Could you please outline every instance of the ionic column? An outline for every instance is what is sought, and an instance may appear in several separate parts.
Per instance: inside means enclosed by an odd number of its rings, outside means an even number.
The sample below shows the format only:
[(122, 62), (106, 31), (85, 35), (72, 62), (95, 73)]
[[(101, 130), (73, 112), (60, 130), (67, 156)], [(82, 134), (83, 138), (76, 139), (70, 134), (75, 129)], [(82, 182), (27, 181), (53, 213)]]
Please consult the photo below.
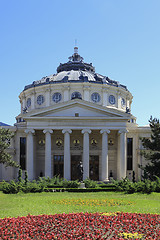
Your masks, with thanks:
[(64, 133), (64, 179), (69, 180), (71, 180), (71, 163), (70, 148), (70, 135), (72, 132), (72, 130), (68, 129), (64, 129), (65, 130), (62, 130), (63, 135)]
[(126, 136), (127, 130), (125, 129), (123, 130), (119, 130), (118, 132), (119, 136), (118, 151), (118, 158), (117, 173), (117, 177), (118, 179), (125, 178), (126, 176), (127, 165), (126, 154), (127, 153)]
[(35, 132), (35, 130), (31, 129), (27, 129), (26, 128), (25, 133), (27, 133), (27, 148), (26, 155), (27, 153), (26, 160), (27, 160), (26, 163), (26, 167), (28, 174), (28, 178), (29, 180), (33, 180), (34, 176), (34, 144), (33, 135)]
[(83, 139), (83, 179), (89, 178), (89, 135), (91, 132), (91, 130), (89, 129), (84, 129), (83, 131), (82, 129)]
[(101, 179), (103, 181), (108, 181), (108, 135), (110, 132), (110, 130), (109, 130), (103, 129), (105, 130), (101, 130), (100, 132), (102, 135), (102, 164), (101, 168), (102, 166)]
[(45, 135), (45, 177), (50, 177), (51, 179), (51, 158), (52, 160), (51, 153), (51, 135), (53, 132), (53, 130), (50, 130), (46, 129), (48, 130), (43, 130), (43, 132)]

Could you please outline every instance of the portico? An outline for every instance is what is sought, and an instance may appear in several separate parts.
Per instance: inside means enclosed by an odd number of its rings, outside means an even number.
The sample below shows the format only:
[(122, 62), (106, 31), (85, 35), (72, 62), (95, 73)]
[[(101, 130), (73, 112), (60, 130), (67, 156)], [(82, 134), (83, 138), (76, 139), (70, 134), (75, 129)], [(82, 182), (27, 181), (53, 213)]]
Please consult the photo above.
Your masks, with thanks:
[[(91, 129), (87, 128), (79, 129), (72, 128), (57, 129), (45, 129), (41, 130), (31, 129), (26, 130), (27, 145), (26, 160), (27, 171), (30, 172), (29, 179), (32, 180), (42, 174), (44, 177), (52, 177), (59, 174), (63, 175), (64, 179), (71, 180), (76, 178), (76, 167), (81, 159), (83, 163), (83, 179), (90, 178), (96, 178), (92, 176), (100, 176), (95, 179), (108, 182), (110, 171), (114, 172), (114, 177), (120, 179), (126, 176), (126, 168), (127, 164), (126, 155), (126, 129), (116, 130), (110, 130), (106, 128), (100, 129)], [(114, 140), (114, 145), (109, 145), (110, 135)], [(35, 152), (38, 152), (37, 157)]]

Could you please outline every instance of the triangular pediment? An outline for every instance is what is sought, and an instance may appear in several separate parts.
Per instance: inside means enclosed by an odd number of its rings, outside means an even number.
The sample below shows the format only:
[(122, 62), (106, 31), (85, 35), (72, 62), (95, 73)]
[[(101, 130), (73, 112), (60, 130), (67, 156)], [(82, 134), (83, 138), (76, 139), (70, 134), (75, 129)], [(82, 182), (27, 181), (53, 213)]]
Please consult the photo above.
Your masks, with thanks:
[(59, 104), (54, 105), (46, 108), (40, 109), (37, 110), (29, 114), (29, 113), (25, 116), (28, 117), (34, 117), (32, 118), (41, 117), (51, 118), (58, 117), (92, 117), (96, 117), (116, 118), (124, 118), (128, 117), (127, 114), (121, 111), (119, 111), (116, 109), (104, 107), (100, 105), (87, 102), (83, 100), (75, 99), (77, 100), (70, 100), (70, 101)]

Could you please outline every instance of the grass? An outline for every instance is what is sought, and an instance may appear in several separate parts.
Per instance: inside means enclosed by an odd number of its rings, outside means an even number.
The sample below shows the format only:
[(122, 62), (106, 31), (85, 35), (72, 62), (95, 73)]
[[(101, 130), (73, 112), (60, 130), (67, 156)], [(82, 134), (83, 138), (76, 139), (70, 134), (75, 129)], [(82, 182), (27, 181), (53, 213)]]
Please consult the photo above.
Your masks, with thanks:
[[(117, 211), (128, 212), (147, 213), (160, 214), (160, 193), (151, 193), (150, 195), (144, 194), (139, 194), (135, 193), (130, 195), (122, 193), (105, 192), (91, 193), (70, 193), (66, 192), (56, 193), (30, 193), (26, 194), (22, 193), (15, 194), (4, 194), (0, 191), (0, 218), (9, 217), (25, 216), (29, 214), (33, 215), (52, 214), (58, 213), (85, 212), (113, 212)], [(102, 206), (94, 204), (86, 205), (85, 202), (90, 201), (92, 202), (97, 199), (98, 201), (103, 200), (110, 200), (122, 201), (127, 204), (111, 206), (102, 204)], [(71, 199), (72, 204), (59, 204), (58, 202), (64, 199), (69, 203)], [(77, 205), (73, 203), (76, 201), (79, 201), (83, 199), (84, 204)], [(128, 205), (129, 201), (132, 204)]]

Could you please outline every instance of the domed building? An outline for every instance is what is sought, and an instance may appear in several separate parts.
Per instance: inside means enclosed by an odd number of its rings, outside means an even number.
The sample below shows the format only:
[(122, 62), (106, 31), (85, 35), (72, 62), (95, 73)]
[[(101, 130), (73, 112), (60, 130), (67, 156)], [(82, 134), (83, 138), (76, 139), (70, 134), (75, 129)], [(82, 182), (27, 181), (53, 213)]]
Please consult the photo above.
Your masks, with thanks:
[[(12, 142), (9, 150), (15, 161), (19, 162), (23, 170), (27, 170), (30, 181), (39, 177), (38, 176), (52, 177), (58, 175), (68, 180), (73, 180), (78, 179), (78, 166), (82, 161), (83, 169), (83, 179), (89, 178), (93, 180), (107, 181), (111, 178), (120, 179), (128, 176), (130, 179), (134, 170), (136, 178), (141, 177), (141, 171), (137, 166), (143, 164), (143, 158), (139, 155), (140, 143), (139, 137), (151, 135), (149, 127), (139, 127), (136, 123), (136, 119), (131, 113), (132, 95), (126, 87), (118, 82), (100, 74), (96, 73), (92, 63), (85, 63), (83, 59), (78, 53), (78, 48), (74, 47), (74, 53), (67, 63), (60, 64), (57, 69), (57, 73), (45, 77), (26, 86), (19, 96), (21, 105), (21, 113), (16, 117), (17, 123), (12, 127), (6, 127), (15, 132), (15, 136)], [(1, 165), (0, 172), (0, 178), (8, 180), (17, 177), (17, 170), (10, 168), (6, 169)]]

